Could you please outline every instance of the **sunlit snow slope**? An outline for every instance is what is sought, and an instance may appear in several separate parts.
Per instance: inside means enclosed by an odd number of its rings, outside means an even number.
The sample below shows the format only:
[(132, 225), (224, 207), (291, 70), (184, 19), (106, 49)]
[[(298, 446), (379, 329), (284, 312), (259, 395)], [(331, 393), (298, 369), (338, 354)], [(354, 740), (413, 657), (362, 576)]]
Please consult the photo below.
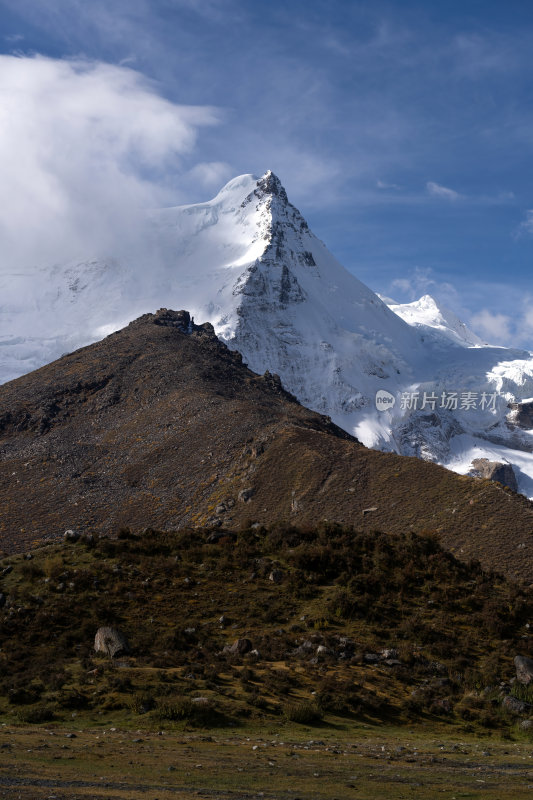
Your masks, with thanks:
[(435, 333), (449, 338), (452, 342), (468, 346), (477, 345), (487, 345), (484, 341), (469, 329), (451, 310), (444, 307), (429, 295), (425, 295), (418, 300), (410, 303), (400, 304), (388, 299), (382, 298), (394, 312), (411, 325), (418, 327), (426, 336), (431, 336)]
[[(412, 304), (387, 304), (342, 267), (310, 230), (298, 210), (291, 205), (278, 178), (269, 171), (261, 179), (247, 174), (230, 181), (211, 202), (153, 212), (142, 235), (142, 247), (126, 248), (105, 259), (99, 256), (67, 265), (40, 268), (0, 279), (0, 381), (8, 380), (56, 358), (64, 352), (96, 340), (143, 313), (162, 307), (190, 310), (197, 322), (211, 321), (218, 335), (240, 352), (253, 370), (279, 372), (285, 386), (304, 404), (329, 415), (367, 445), (437, 461), (461, 472), (469, 471), (472, 459), (482, 457), (513, 463), (520, 490), (533, 497), (533, 423), (527, 407), (508, 420), (508, 402), (533, 397), (533, 358), (529, 352), (487, 346), (454, 315), (427, 296)], [(393, 396), (394, 406), (382, 411), (376, 407), (376, 392), (382, 390)]]

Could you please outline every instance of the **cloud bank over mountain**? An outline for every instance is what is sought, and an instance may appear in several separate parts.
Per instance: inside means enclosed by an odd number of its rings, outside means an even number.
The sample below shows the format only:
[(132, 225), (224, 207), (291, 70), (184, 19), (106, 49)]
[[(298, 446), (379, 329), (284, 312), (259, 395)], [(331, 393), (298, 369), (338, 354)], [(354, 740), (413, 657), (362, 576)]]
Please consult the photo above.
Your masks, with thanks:
[(177, 105), (161, 96), (156, 85), (134, 70), (127, 67), (86, 60), (58, 60), (40, 56), (28, 57), (2, 55), (0, 59), (0, 160), (3, 169), (0, 187), (0, 239), (2, 243), (0, 274), (10, 273), (37, 264), (63, 262), (82, 254), (115, 251), (120, 238), (134, 238), (140, 211), (167, 203), (179, 196), (177, 181), (183, 156), (193, 150), (200, 129), (217, 123), (217, 112), (213, 107)]

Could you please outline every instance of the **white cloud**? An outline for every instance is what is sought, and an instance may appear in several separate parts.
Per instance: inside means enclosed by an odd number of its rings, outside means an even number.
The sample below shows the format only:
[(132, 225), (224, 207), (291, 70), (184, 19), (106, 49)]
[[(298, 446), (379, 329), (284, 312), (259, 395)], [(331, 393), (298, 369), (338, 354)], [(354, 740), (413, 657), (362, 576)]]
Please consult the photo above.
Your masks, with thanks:
[(233, 175), (230, 165), (224, 162), (200, 162), (193, 167), (188, 174), (189, 178), (198, 183), (203, 187), (219, 190)]
[(461, 301), (458, 293), (455, 287), (449, 282), (437, 280), (432, 269), (426, 268), (416, 267), (412, 269), (407, 277), (396, 279), (391, 282), (391, 291), (397, 290), (402, 296), (402, 302), (415, 300), (426, 294), (430, 294), (450, 308), (455, 309), (460, 308), (457, 313), (464, 313), (465, 310), (461, 308)]
[(383, 182), (382, 180), (377, 180), (376, 185), (378, 189), (383, 190), (400, 190), (401, 188), (398, 184), (390, 183)]
[(461, 197), (459, 193), (454, 190), (438, 184), (429, 180), (426, 185), (427, 190), (430, 195), (451, 201), (455, 201)]
[(151, 83), (133, 69), (96, 62), (55, 60), (43, 57), (0, 56), (0, 240), (2, 244), (0, 273), (27, 266), (98, 254), (114, 248), (119, 240), (136, 229), (135, 219), (140, 210), (170, 200), (167, 175), (176, 176), (181, 168), (181, 158), (193, 150), (199, 127), (216, 123), (216, 112), (208, 107), (178, 106), (162, 98)]
[(533, 234), (533, 210), (527, 210), (525, 213), (525, 219), (521, 222), (516, 231), (515, 236), (519, 236), (523, 234)]
[(470, 323), (474, 331), (486, 339), (489, 343), (500, 344), (508, 344), (512, 342), (513, 338), (511, 317), (501, 313), (494, 313), (486, 309), (482, 309), (471, 317)]
[(414, 288), (411, 280), (406, 278), (400, 278), (392, 281), (391, 285), (394, 289), (398, 289), (400, 292), (405, 293), (410, 301), (416, 298), (417, 293)]
[(521, 322), (522, 326), (527, 329), (527, 330), (530, 335), (533, 330), (533, 312), (532, 299), (529, 297), (527, 297), (524, 304), (525, 309), (523, 315)]

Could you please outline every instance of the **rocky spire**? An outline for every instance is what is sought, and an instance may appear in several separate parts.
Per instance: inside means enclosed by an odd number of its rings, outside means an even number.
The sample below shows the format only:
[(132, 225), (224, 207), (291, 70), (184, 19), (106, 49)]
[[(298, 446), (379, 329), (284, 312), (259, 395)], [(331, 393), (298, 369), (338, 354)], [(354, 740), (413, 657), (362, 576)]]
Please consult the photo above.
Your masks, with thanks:
[(285, 190), (279, 178), (270, 170), (269, 170), (258, 180), (256, 193), (260, 193), (261, 196), (270, 195), (277, 197), (285, 203), (288, 203), (288, 198)]

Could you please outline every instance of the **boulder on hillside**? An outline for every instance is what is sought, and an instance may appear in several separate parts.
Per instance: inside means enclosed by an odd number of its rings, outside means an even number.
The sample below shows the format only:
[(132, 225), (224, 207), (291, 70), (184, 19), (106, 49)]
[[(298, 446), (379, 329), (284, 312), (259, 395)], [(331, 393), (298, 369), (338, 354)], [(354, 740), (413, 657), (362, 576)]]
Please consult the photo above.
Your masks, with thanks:
[(119, 629), (111, 627), (100, 627), (95, 636), (94, 648), (96, 652), (101, 652), (113, 658), (128, 654), (130, 650), (128, 641), (125, 635)]
[(511, 695), (504, 696), (502, 703), (503, 707), (512, 713), (519, 715), (522, 715), (529, 712), (531, 708), (531, 705)]
[(244, 655), (250, 652), (253, 648), (252, 642), (246, 638), (241, 638), (243, 639), (238, 639), (231, 645), (226, 646), (223, 651), (235, 655)]
[(470, 472), (469, 474), (473, 476), (492, 480), (500, 483), (516, 492), (518, 491), (516, 476), (512, 465), (507, 463), (492, 461), (486, 458), (479, 458), (472, 461)]
[(517, 655), (514, 659), (514, 662), (516, 670), (516, 676), (519, 683), (528, 684), (533, 680), (533, 660), (529, 658)]
[(527, 401), (515, 402), (511, 402), (507, 405), (510, 411), (507, 415), (508, 422), (515, 426), (525, 430), (529, 430), (533, 428), (533, 400), (525, 400)]

